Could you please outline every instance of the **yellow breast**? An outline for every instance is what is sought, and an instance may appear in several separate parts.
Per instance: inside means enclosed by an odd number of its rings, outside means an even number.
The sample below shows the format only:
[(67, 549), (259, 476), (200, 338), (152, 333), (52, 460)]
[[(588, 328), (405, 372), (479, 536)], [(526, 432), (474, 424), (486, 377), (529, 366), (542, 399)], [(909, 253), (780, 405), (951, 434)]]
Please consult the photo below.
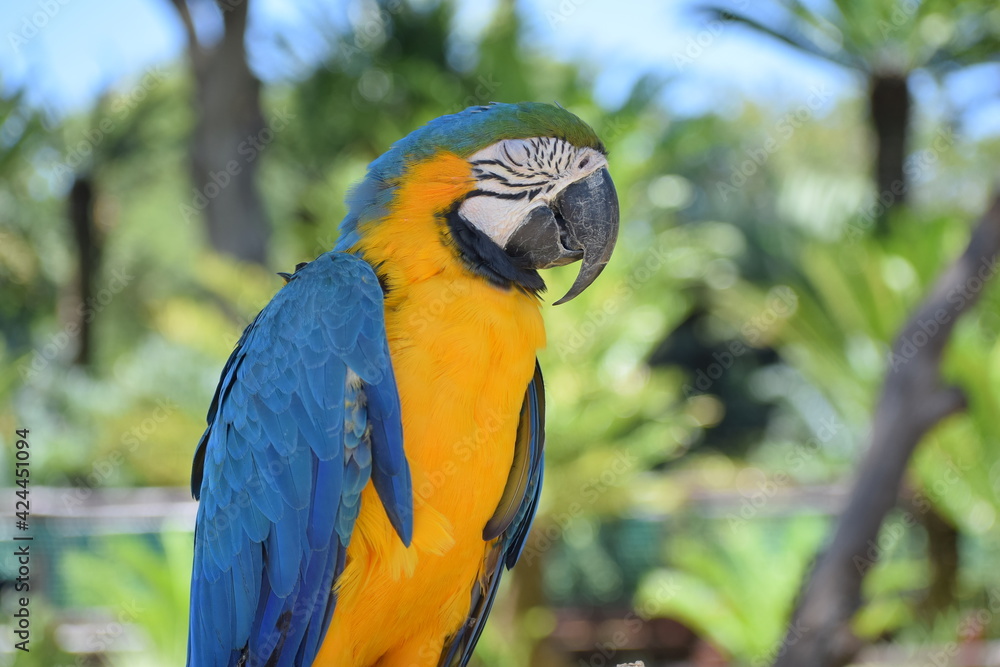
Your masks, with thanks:
[(468, 162), (448, 153), (414, 167), (400, 185), (390, 217), (365, 231), (357, 250), (381, 272), (389, 287), (385, 305), (386, 326), (402, 407), (404, 442), (414, 487), (414, 544), (405, 550), (388, 522), (371, 484), (364, 492), (360, 514), (348, 552), (348, 563), (337, 585), (339, 597), (330, 631), (315, 665), (359, 666), (436, 665), (442, 643), (466, 618), (473, 586), (481, 571), (486, 550), (481, 531), (499, 503), (511, 465), (519, 410), (534, 369), (536, 351), (546, 343), (537, 298), (519, 291), (496, 288), (464, 267), (448, 245), (441, 215), (448, 206), (472, 188)]

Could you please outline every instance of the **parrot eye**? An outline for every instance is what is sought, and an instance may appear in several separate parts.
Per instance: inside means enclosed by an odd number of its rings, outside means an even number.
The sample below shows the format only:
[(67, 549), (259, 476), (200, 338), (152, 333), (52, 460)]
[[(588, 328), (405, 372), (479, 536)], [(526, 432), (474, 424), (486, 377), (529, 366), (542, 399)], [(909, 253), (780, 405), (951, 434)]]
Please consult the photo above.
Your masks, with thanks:
[(567, 141), (551, 137), (503, 140), (476, 153), (469, 160), (476, 186), (459, 205), (453, 221), (474, 229), (492, 249), (470, 249), (469, 253), (481, 257), (490, 256), (538, 278), (535, 271), (583, 260), (581, 271), (569, 293), (556, 303), (564, 302), (579, 294), (595, 279), (609, 259), (617, 236), (619, 216), (617, 195), (609, 174), (605, 155), (596, 148), (575, 146)]
[(469, 160), (476, 183), (476, 189), (470, 193), (460, 207), (461, 216), (503, 249), (515, 231), (527, 221), (532, 211), (540, 207), (556, 205), (556, 200), (565, 188), (607, 165), (604, 154), (592, 148), (575, 146), (564, 140), (551, 137), (537, 137), (524, 139), (509, 139), (498, 142), (474, 154)]

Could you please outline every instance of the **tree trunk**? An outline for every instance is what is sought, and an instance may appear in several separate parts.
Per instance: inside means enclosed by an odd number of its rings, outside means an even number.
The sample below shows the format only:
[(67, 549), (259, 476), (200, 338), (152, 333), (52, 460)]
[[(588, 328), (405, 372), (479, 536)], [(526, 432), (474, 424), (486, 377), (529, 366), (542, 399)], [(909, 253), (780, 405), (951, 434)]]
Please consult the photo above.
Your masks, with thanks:
[(876, 135), (876, 156), (875, 175), (876, 195), (880, 203), (876, 224), (876, 233), (884, 233), (889, 213), (895, 206), (906, 203), (908, 184), (904, 168), (907, 148), (911, 116), (911, 102), (907, 76), (900, 74), (875, 74), (871, 76), (869, 106), (870, 119)]
[(194, 188), (182, 209), (185, 218), (200, 210), (204, 216), (211, 245), (218, 251), (243, 260), (262, 264), (266, 262), (270, 228), (256, 185), (256, 177), (260, 153), (274, 136), (266, 127), (260, 106), (260, 83), (247, 66), (244, 44), (248, 9), (246, 0), (219, 2), (225, 32), (217, 45), (206, 47), (199, 42), (186, 0), (172, 0), (183, 22), (188, 36), (189, 54), (195, 81), (197, 121), (190, 150), (191, 170)]
[(94, 224), (94, 194), (91, 179), (87, 176), (77, 176), (69, 193), (67, 213), (73, 237), (77, 250), (77, 262), (78, 270), (74, 288), (75, 293), (68, 323), (76, 328), (78, 344), (73, 364), (88, 366), (92, 360), (92, 317), (88, 317), (89, 306), (93, 299), (94, 287), (100, 261), (101, 249), (100, 239)]
[[(864, 576), (879, 559), (878, 535), (887, 514), (895, 506), (910, 457), (924, 435), (943, 418), (965, 408), (965, 397), (959, 388), (945, 385), (940, 374), (941, 359), (956, 322), (980, 298), (981, 289), (957, 304), (951, 297), (957, 291), (965, 291), (970, 284), (981, 283), (994, 273), (1000, 246), (1000, 195), (996, 196), (972, 234), (965, 252), (940, 276), (931, 292), (898, 335), (889, 357), (890, 365), (874, 417), (870, 446), (859, 466), (855, 486), (824, 553), (819, 556), (797, 604), (776, 667), (842, 667), (852, 660), (863, 643), (853, 633), (849, 623), (861, 604), (861, 587)], [(928, 321), (936, 326), (932, 334), (926, 330)], [(907, 524), (917, 521), (909, 511)], [(914, 341), (924, 341), (914, 351)]]
[(932, 569), (931, 581), (925, 598), (922, 602), (922, 614), (929, 624), (938, 613), (950, 607), (954, 600), (959, 567), (959, 530), (932, 507), (922, 518), (928, 536), (928, 555)]

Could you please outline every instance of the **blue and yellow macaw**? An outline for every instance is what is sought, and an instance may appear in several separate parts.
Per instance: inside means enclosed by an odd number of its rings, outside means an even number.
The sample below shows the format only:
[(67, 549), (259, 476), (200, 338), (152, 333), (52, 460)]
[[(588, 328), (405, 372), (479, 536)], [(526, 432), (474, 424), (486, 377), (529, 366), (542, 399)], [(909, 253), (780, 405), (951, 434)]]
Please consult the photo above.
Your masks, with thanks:
[(537, 506), (542, 480), (545, 398), (536, 352), (546, 344), (539, 297), (545, 286), (537, 270), (583, 260), (577, 279), (559, 304), (576, 296), (594, 281), (611, 256), (618, 230), (618, 205), (603, 146), (591, 128), (568, 111), (545, 103), (479, 105), (435, 120), (401, 140), (369, 166), (365, 180), (352, 192), (337, 248), (298, 268), (243, 334), (223, 371), (194, 460), (191, 489), (199, 500), (190, 609), (188, 667), (372, 667), (466, 666), (483, 628), (503, 571), (517, 562)]

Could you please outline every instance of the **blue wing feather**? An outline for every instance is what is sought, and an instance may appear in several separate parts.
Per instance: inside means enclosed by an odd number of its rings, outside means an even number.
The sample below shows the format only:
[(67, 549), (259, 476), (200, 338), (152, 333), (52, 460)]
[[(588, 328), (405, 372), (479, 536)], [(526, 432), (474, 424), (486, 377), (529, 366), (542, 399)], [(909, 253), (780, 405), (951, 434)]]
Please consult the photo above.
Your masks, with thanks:
[(408, 547), (412, 538), (412, 491), (407, 462), (402, 448), (398, 445), (402, 440), (402, 432), (399, 402), (395, 392), (395, 382), (390, 369), (387, 376), (380, 382), (366, 386), (369, 416), (372, 427), (371, 436), (373, 461), (372, 480), (392, 525)]
[(245, 331), (224, 368), (208, 414), (208, 427), (199, 444), (193, 466), (192, 491), (201, 501), (196, 525), (188, 667), (250, 666), (303, 667), (312, 664), (331, 620), (336, 602), (332, 585), (342, 570), (363, 487), (371, 476), (393, 526), (408, 545), (412, 531), (412, 494), (408, 466), (403, 451), (399, 404), (384, 327), (381, 289), (371, 267), (355, 256), (332, 251), (299, 270)]
[[(483, 630), (499, 587), (503, 571), (513, 568), (522, 552), (536, 512), (541, 491), (543, 470), (545, 403), (543, 380), (540, 368), (536, 360), (535, 373), (527, 389), (522, 409), (515, 449), (514, 465), (508, 483), (519, 489), (523, 486), (523, 492), (510, 518), (504, 518), (487, 561), (485, 580), (475, 584), (472, 593), (470, 613), (465, 624), (446, 642), (438, 667), (466, 667)], [(488, 538), (493, 534), (494, 517), (484, 530), (484, 536)]]

